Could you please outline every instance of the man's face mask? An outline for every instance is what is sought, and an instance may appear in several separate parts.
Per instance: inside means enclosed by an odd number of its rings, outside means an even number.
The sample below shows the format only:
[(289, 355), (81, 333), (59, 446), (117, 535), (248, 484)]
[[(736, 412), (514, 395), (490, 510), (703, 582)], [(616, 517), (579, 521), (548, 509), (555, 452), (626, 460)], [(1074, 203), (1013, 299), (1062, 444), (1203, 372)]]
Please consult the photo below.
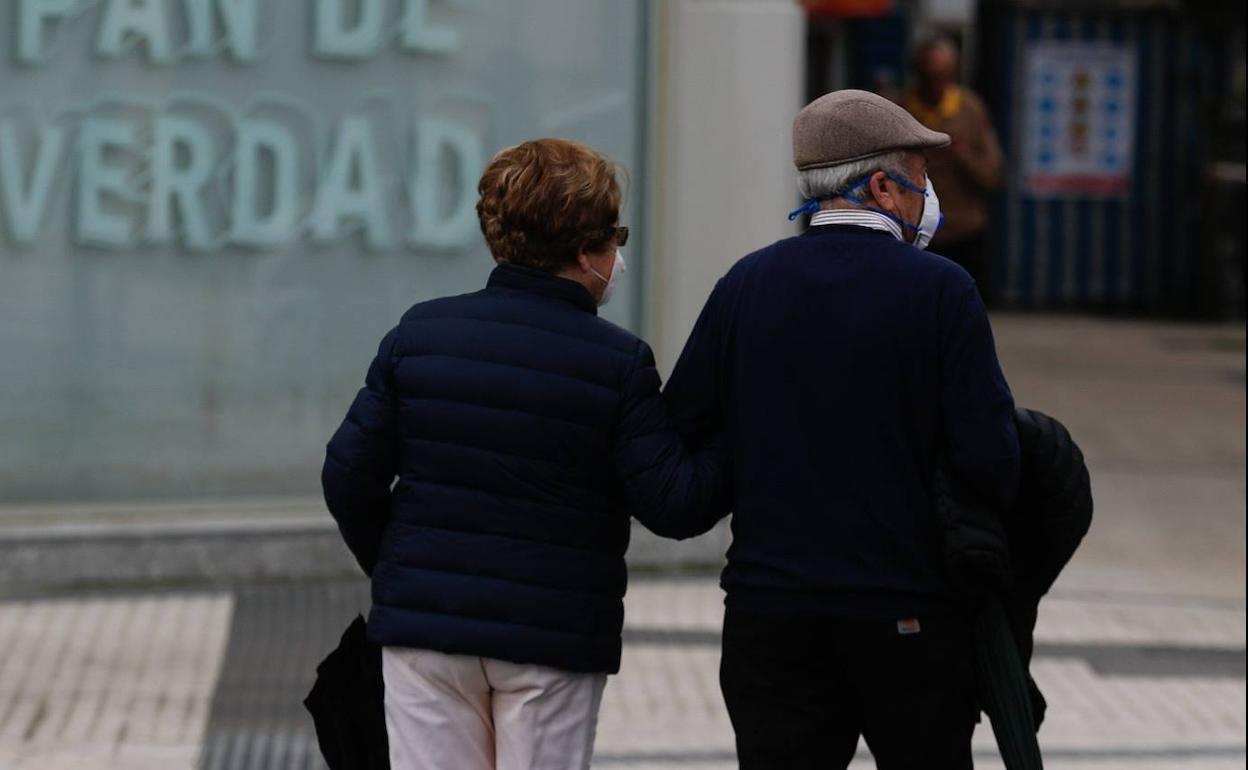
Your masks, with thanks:
[(924, 185), (924, 193), (925, 197), (923, 210), (919, 224), (915, 230), (914, 245), (920, 249), (926, 249), (943, 222), (943, 214), (940, 209), (940, 204), (933, 183), (925, 172)]

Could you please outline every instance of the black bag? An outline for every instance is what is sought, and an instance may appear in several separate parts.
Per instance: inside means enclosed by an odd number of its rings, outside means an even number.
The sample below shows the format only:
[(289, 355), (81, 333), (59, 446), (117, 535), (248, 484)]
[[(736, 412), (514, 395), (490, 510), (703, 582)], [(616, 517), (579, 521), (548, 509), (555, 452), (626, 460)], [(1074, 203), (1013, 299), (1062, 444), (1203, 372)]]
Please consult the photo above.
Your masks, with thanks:
[(384, 708), (384, 688), (381, 659), (381, 646), (367, 640), (365, 618), (358, 616), (343, 633), (339, 646), (317, 666), (317, 678), (304, 703), (313, 719), (321, 752), (330, 770), (390, 770)]

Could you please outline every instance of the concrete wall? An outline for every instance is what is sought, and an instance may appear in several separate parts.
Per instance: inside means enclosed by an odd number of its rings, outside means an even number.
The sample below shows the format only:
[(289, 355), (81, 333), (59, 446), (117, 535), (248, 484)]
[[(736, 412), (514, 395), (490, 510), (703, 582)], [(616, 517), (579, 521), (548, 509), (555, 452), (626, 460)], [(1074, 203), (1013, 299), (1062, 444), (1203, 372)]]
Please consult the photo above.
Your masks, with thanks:
[(785, 216), (797, 199), (791, 160), (791, 121), (803, 103), (805, 14), (794, 0), (658, 0), (654, 81), (651, 219), (654, 225), (643, 332), (653, 345), (662, 373), (670, 372), (713, 284), (736, 260), (763, 245), (796, 232)]

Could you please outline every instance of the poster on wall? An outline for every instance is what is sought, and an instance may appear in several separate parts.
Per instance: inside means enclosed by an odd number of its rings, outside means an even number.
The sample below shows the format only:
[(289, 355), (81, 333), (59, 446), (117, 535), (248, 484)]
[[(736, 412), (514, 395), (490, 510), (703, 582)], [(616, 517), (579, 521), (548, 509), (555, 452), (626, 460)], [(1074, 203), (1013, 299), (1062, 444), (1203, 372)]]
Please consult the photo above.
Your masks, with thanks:
[(1103, 42), (1045, 41), (1030, 44), (1025, 59), (1025, 93), (1022, 128), (1024, 136), (1024, 191), (1037, 196), (1116, 196), (1124, 193), (1129, 183), (1133, 157), (1136, 62), (1134, 51), (1126, 46)]

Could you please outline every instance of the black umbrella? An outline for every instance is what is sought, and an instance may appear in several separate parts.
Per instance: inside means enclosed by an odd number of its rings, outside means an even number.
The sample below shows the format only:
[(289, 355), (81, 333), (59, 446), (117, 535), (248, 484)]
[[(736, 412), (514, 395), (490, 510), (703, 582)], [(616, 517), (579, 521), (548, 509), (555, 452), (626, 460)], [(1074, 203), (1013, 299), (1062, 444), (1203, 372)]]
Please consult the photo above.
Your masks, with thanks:
[(989, 717), (1006, 770), (1042, 770), (1043, 764), (1037, 737), (1028, 676), (1018, 651), (1002, 602), (995, 597), (985, 601), (975, 614), (973, 640), (978, 693), (982, 709)]

